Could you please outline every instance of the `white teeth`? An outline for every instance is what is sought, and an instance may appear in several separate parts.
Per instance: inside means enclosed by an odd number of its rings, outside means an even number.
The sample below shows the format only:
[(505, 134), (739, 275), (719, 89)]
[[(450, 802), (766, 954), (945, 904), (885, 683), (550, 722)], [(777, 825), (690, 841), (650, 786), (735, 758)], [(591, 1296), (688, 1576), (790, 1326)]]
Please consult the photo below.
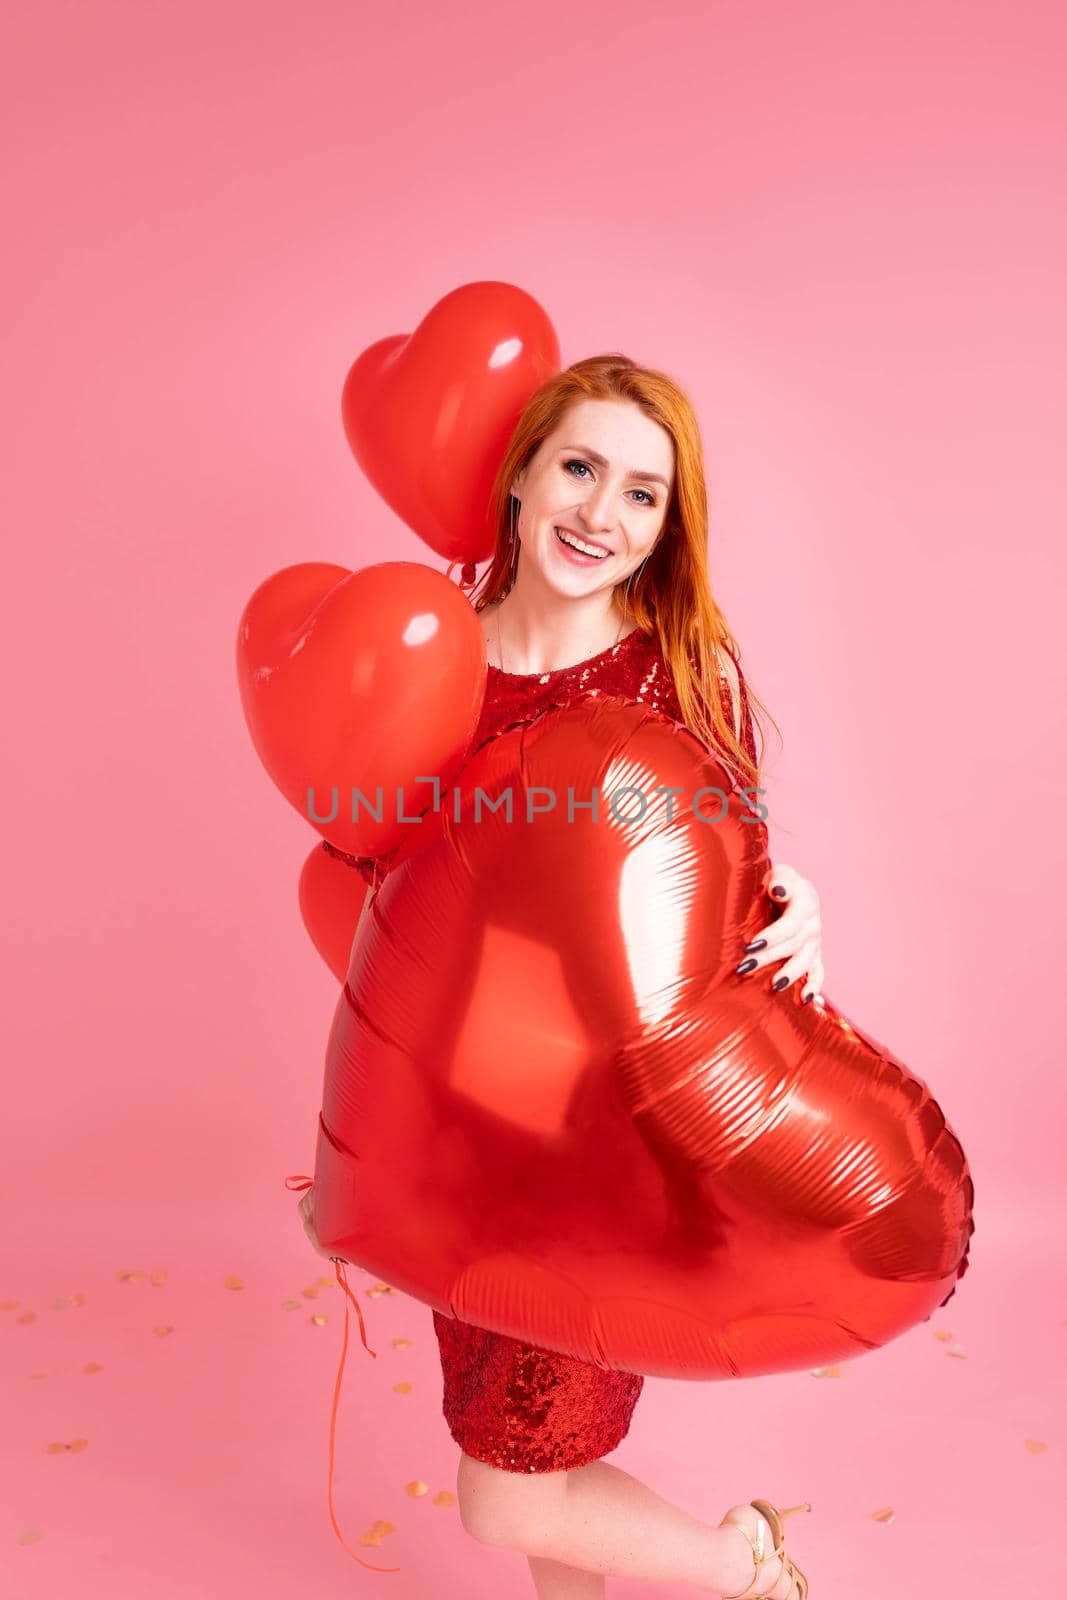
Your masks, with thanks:
[(600, 559), (605, 559), (609, 553), (596, 547), (587, 544), (579, 538), (562, 529), (556, 528), (556, 532), (561, 541), (570, 545), (581, 553), (591, 555)]

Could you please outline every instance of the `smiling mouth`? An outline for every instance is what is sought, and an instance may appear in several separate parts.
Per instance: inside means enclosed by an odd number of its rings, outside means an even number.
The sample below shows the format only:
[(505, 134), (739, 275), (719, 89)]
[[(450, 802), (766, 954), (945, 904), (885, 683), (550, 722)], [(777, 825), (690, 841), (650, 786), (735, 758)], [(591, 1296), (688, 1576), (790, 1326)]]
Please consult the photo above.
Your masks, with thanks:
[(590, 544), (568, 530), (562, 529), (558, 526), (553, 529), (557, 539), (569, 549), (591, 560), (603, 560), (608, 558), (611, 552), (601, 547)]

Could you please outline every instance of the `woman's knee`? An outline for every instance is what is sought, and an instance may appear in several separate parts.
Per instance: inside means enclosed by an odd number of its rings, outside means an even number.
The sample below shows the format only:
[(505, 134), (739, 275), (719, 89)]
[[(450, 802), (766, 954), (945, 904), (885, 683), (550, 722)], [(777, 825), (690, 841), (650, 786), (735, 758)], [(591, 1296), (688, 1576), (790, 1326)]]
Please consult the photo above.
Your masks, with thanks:
[(480, 1543), (522, 1550), (543, 1519), (548, 1503), (565, 1489), (566, 1472), (527, 1474), (507, 1471), (470, 1457), (464, 1451), (460, 1457), (457, 1479), (457, 1499), (461, 1522), (466, 1532)]

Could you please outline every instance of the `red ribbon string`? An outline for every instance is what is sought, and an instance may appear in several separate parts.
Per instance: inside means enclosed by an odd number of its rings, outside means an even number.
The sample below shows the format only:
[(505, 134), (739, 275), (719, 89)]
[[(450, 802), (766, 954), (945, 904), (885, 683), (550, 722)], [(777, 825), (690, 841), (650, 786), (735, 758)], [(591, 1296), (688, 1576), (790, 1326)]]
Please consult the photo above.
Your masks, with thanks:
[[(368, 1346), (362, 1311), (349, 1286), (344, 1273), (345, 1262), (343, 1258), (333, 1256), (337, 1280), (346, 1297), (344, 1331), (340, 1363), (334, 1389), (329, 1433), (328, 1472), (328, 1502), (330, 1522), (339, 1541), (346, 1552), (362, 1566), (376, 1572), (390, 1573), (402, 1570), (398, 1567), (384, 1568), (366, 1561), (346, 1543), (339, 1527), (334, 1508), (333, 1487), (336, 1429), (338, 1407), (349, 1339), (349, 1302), (355, 1308), (363, 1346), (375, 1359), (377, 1353)], [(291, 1175), (285, 1178), (285, 1187), (292, 1192), (302, 1192), (312, 1187), (314, 1180), (306, 1175)]]

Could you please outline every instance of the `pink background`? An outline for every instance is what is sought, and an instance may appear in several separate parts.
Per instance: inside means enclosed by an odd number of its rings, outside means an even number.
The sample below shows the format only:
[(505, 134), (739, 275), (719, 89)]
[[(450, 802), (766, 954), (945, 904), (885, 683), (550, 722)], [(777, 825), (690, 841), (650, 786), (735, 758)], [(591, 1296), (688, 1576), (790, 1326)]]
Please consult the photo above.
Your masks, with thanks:
[[(751, 1494), (815, 1505), (789, 1538), (818, 1599), (951, 1592), (983, 1597), (1059, 1581), (1063, 1443), (1063, 802), (1065, 202), (1067, 23), (1053, 4), (805, 4), (537, 7), (18, 2), (4, 8), (6, 564), (5, 1127), (0, 1589), (16, 1597), (348, 1594), (480, 1597), (533, 1594), (522, 1558), (473, 1543), (436, 1492), (456, 1486), (428, 1308), (400, 1296), (363, 1299), (377, 1361), (352, 1344), (339, 1430), (338, 1515), (350, 1543), (378, 1517), (397, 1527), (367, 1559), (404, 1568), (393, 1578), (361, 1572), (337, 1545), (325, 1515), (326, 1427), (342, 1327), (339, 1290), (300, 1295), (327, 1267), (307, 1247), (284, 1175), (309, 1171), (334, 982), (301, 928), (295, 882), (312, 837), (259, 768), (240, 714), (233, 663), (237, 617), (260, 579), (292, 561), (436, 560), (363, 481), (344, 444), (338, 402), (346, 366), (373, 339), (408, 329), (459, 283), (503, 278), (536, 295), (559, 329), (564, 361), (615, 348), (676, 374), (699, 408), (709, 466), (713, 579), (751, 676), (785, 733), (767, 752), (773, 855), (813, 879), (823, 900), (827, 994), (930, 1083), (970, 1156), (977, 1195), (971, 1268), (953, 1301), (927, 1325), (825, 1380), (808, 1373), (716, 1386), (651, 1380), (616, 1462), (710, 1521)], [(618, 1581), (612, 1594), (649, 1596), (654, 1585)]]

